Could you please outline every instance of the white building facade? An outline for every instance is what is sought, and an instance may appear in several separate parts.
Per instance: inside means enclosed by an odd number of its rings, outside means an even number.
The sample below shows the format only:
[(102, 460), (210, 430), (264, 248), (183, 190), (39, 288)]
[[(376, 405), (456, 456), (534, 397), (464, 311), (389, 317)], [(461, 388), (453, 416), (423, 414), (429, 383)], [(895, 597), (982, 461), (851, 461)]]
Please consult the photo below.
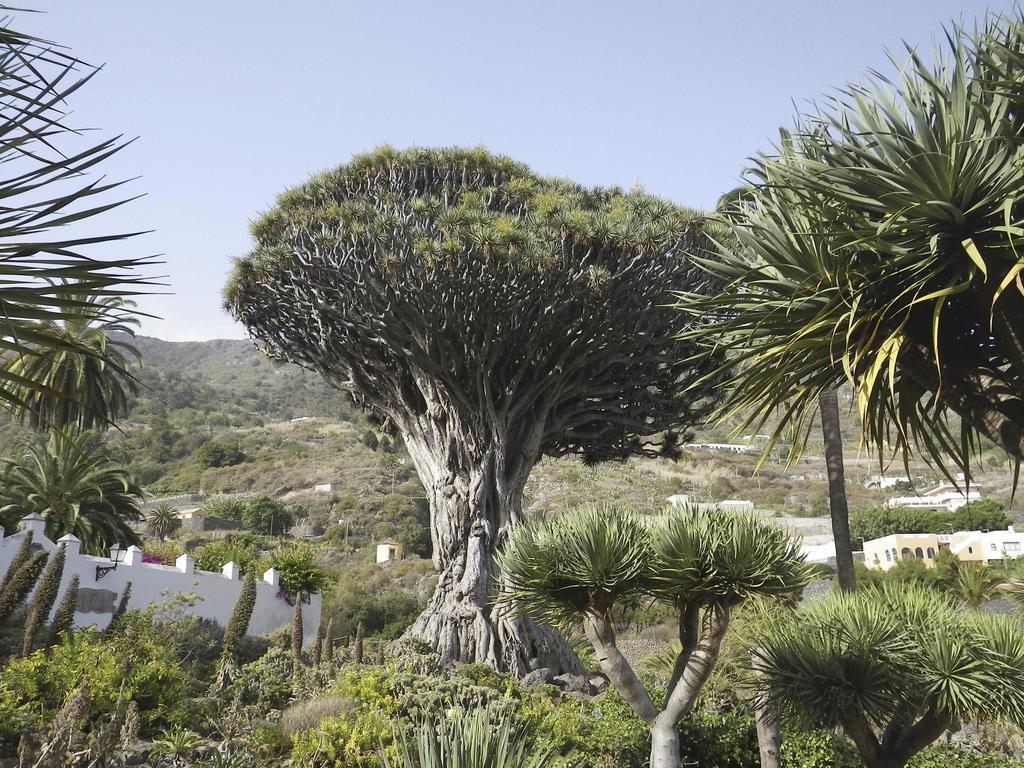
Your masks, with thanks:
[[(66, 558), (59, 594), (63, 594), (72, 577), (78, 575), (80, 582), (74, 622), (75, 627), (97, 626), (106, 627), (127, 585), (131, 583), (128, 608), (140, 609), (186, 598), (188, 614), (212, 620), (225, 627), (241, 591), (242, 581), (239, 566), (233, 562), (226, 563), (220, 572), (196, 571), (192, 556), (183, 553), (172, 566), (143, 562), (143, 551), (133, 546), (124, 551), (124, 560), (118, 564), (108, 558), (80, 553), (80, 541), (74, 536), (64, 536), (55, 543), (44, 535), (45, 522), (36, 514), (23, 519), (19, 532), (5, 537), (0, 527), (0, 574), (4, 573), (28, 530), (33, 531), (33, 545), (51, 553), (64, 545)], [(277, 573), (272, 567), (257, 582), (256, 604), (249, 626), (249, 635), (264, 635), (292, 624), (294, 607), (285, 600)], [(320, 624), (321, 596), (314, 593), (303, 607), (304, 637), (308, 643), (316, 636)]]

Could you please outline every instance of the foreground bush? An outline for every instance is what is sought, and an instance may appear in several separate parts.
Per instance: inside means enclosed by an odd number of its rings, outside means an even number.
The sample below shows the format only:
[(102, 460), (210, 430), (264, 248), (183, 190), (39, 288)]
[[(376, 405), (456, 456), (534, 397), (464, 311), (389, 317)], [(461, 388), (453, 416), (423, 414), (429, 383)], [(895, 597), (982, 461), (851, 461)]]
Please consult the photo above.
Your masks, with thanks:
[(137, 703), (144, 730), (189, 720), (194, 693), (190, 688), (190, 679), (173, 649), (162, 643), (152, 634), (132, 632), (106, 639), (94, 630), (78, 630), (62, 644), (23, 658), (10, 660), (0, 673), (0, 741), (5, 752), (15, 747), (22, 732), (39, 732), (51, 724), (69, 694), (84, 684), (88, 687), (90, 713), (97, 718), (112, 713), (120, 695)]

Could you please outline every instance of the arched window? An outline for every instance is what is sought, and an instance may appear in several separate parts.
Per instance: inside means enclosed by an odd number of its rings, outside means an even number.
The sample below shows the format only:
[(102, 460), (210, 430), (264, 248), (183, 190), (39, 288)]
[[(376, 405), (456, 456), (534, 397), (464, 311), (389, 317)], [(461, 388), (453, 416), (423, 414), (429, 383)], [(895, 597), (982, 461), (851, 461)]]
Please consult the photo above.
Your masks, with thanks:
[(927, 550), (927, 558), (930, 559), (934, 559), (935, 555), (935, 552), (934, 548), (930, 547)]
[(906, 559), (910, 558), (912, 555), (910, 548), (904, 547), (901, 551), (902, 558)]
[(897, 561), (898, 559), (898, 552), (895, 546), (892, 550), (892, 557), (893, 561)]
[(917, 547), (916, 549), (915, 547), (915, 555), (917, 559), (923, 559), (924, 557), (924, 553), (921, 547)]
[(885, 554), (886, 558), (886, 562), (892, 562), (892, 556), (890, 551), (886, 549)]

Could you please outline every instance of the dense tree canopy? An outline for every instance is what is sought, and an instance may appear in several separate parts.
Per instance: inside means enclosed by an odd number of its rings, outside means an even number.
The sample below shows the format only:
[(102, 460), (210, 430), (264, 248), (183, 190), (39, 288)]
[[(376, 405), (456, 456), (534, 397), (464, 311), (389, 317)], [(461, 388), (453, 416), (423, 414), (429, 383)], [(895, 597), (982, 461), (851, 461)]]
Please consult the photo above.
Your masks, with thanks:
[(679, 382), (693, 378), (693, 368), (682, 361), (691, 345), (670, 339), (685, 324), (662, 306), (673, 290), (707, 290), (714, 282), (695, 267), (686, 254), (704, 252), (708, 243), (703, 216), (644, 194), (590, 188), (536, 176), (525, 166), (480, 150), (381, 149), (282, 194), (277, 206), (253, 224), (256, 248), (238, 263), (225, 292), (227, 308), (244, 323), (272, 356), (304, 365), (353, 390), (360, 401), (397, 422), (406, 422), (440, 397), (466, 427), (522, 416), (542, 416), (541, 452), (557, 455), (578, 451), (595, 460), (625, 457), (642, 449), (642, 437), (690, 424), (707, 391), (689, 392)]
[[(666, 307), (673, 291), (709, 292), (715, 281), (693, 263), (691, 253), (705, 254), (711, 242), (703, 216), (642, 193), (585, 187), (536, 175), (525, 166), (479, 149), (381, 149), (287, 191), (254, 225), (255, 249), (238, 262), (225, 291), (226, 306), (270, 355), (318, 371), (401, 432), (432, 503), (434, 561), (442, 571), (438, 594), (414, 632), (433, 643), (445, 657), (505, 664), (503, 646), (534, 646), (528, 636), (492, 637), (490, 622), (491, 558), (497, 542), (521, 514), (523, 485), (539, 456), (578, 453), (590, 462), (652, 452), (674, 454), (680, 434), (705, 417), (714, 382), (691, 388), (692, 381), (715, 368), (715, 360), (695, 359), (696, 345), (676, 338), (690, 321)], [(465, 601), (469, 606), (439, 605), (441, 600)]]

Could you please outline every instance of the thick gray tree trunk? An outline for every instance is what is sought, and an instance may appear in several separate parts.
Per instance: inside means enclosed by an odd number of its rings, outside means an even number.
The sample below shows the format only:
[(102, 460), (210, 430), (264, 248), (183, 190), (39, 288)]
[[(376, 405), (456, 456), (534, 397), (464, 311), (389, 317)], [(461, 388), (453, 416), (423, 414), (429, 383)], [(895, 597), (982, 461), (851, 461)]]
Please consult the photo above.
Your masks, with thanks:
[(829, 501), (830, 513), (836, 552), (836, 564), (840, 588), (847, 592), (852, 592), (856, 589), (852, 544), (849, 527), (849, 515), (845, 484), (843, 452), (837, 393), (836, 388), (828, 388), (819, 395), (819, 407), (828, 477)]
[(582, 673), (579, 660), (560, 634), (528, 617), (518, 617), (496, 602), (499, 578), (494, 556), (513, 526), (521, 522), (523, 489), (538, 455), (537, 447), (528, 445), (518, 452), (497, 440), (478, 448), (471, 437), (449, 435), (446, 426), (424, 418), (402, 429), (406, 444), (430, 500), (434, 568), (438, 570), (438, 583), (431, 600), (404, 636), (428, 643), (445, 664), (479, 662), (520, 677), (534, 669), (545, 667), (556, 673)]

